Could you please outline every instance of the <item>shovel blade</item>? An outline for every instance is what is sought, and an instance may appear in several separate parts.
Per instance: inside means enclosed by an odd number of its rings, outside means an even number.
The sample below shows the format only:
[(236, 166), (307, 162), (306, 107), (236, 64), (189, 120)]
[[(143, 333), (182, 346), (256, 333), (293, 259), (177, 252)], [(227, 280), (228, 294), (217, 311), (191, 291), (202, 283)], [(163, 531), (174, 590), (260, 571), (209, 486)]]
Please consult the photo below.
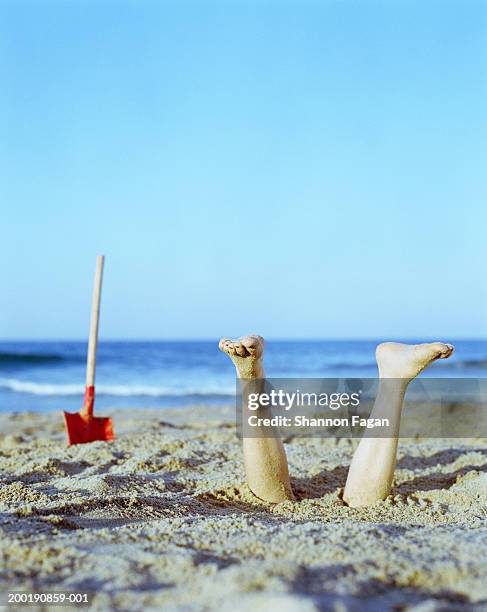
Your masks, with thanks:
[(112, 441), (115, 437), (113, 430), (112, 419), (109, 417), (92, 417), (88, 419), (84, 419), (79, 413), (72, 413), (64, 412), (64, 417), (68, 440), (68, 445), (81, 444), (96, 441)]

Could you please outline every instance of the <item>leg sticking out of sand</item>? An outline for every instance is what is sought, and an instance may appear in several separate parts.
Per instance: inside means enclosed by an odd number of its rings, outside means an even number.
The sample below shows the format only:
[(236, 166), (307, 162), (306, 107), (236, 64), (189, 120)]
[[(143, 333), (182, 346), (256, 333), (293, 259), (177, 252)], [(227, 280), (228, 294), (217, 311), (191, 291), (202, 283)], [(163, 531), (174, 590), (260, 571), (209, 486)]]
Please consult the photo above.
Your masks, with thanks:
[[(379, 372), (379, 388), (370, 418), (388, 418), (392, 434), (390, 438), (375, 438), (363, 437), (355, 451), (349, 471), (344, 493), (344, 500), (351, 506), (364, 506), (376, 503), (389, 495), (395, 470), (401, 413), (408, 384), (434, 360), (448, 358), (453, 352), (453, 346), (438, 342), (429, 344), (410, 345), (395, 343), (383, 343), (377, 347), (376, 354)], [(277, 437), (243, 438), (244, 459), (247, 482), (252, 492), (262, 500), (276, 503), (294, 498), (289, 480), (287, 461), (282, 441)], [(235, 342), (224, 338), (220, 342), (220, 349), (229, 355), (236, 367), (240, 379), (264, 379), (263, 357), (264, 341), (261, 336), (246, 336)]]
[[(294, 499), (289, 479), (287, 460), (281, 438), (277, 437), (269, 437), (243, 438), (243, 447), (244, 461), (247, 483), (252, 492), (259, 498), (268, 502), (276, 503)], [(235, 342), (225, 338), (220, 341), (219, 348), (230, 357), (235, 365), (238, 377), (242, 379), (265, 379), (263, 363), (264, 339), (258, 335), (244, 336)]]
[(350, 467), (344, 492), (344, 499), (351, 507), (370, 505), (385, 498), (390, 493), (396, 462), (398, 438), (403, 401), (408, 384), (412, 380), (434, 360), (448, 358), (453, 352), (453, 346), (437, 342), (429, 344), (410, 345), (395, 343), (383, 343), (377, 347), (376, 354), (380, 377), (378, 392), (370, 418), (389, 418), (392, 434), (392, 438), (375, 438), (363, 437), (356, 450)]

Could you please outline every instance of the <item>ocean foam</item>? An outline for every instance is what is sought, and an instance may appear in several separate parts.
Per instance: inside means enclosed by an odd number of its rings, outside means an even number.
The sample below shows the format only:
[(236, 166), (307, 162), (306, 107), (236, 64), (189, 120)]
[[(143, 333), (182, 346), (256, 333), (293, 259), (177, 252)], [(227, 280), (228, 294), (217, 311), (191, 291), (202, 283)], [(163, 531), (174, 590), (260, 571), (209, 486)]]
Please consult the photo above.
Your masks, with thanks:
[[(128, 397), (134, 396), (159, 397), (176, 396), (180, 397), (187, 396), (234, 396), (236, 387), (225, 387), (219, 386), (186, 388), (140, 385), (97, 385), (96, 390), (97, 395)], [(13, 379), (0, 379), (0, 389), (10, 390), (14, 392), (42, 396), (70, 396), (83, 395), (85, 386), (77, 384), (49, 384)]]

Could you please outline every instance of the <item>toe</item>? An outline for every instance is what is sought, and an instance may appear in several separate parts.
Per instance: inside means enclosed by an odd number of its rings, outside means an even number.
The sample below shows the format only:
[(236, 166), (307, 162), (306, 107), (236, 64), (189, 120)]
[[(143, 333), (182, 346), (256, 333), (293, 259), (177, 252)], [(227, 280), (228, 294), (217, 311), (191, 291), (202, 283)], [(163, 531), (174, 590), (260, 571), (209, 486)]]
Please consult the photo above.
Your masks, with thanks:
[(445, 343), (436, 343), (441, 346), (440, 353), (439, 357), (443, 359), (447, 358), (453, 353), (454, 349), (453, 345)]
[(220, 346), (221, 350), (229, 355), (235, 355), (235, 350), (234, 343), (230, 340), (226, 338), (225, 338), (220, 341)]
[(453, 351), (453, 346), (440, 342), (430, 343), (432, 344), (419, 345), (419, 351), (423, 354), (426, 359), (433, 361), (439, 359), (444, 359), (449, 357)]
[(247, 336), (240, 339), (241, 344), (245, 347), (246, 351), (252, 356), (258, 357), (262, 355), (264, 346), (264, 339), (260, 336), (254, 335), (250, 335), (252, 336)]
[(249, 356), (245, 346), (239, 341), (236, 341), (234, 344), (234, 348), (237, 355), (241, 357)]
[(226, 343), (230, 342), (228, 338), (222, 338), (219, 342), (219, 348), (221, 351), (225, 351), (225, 349)]

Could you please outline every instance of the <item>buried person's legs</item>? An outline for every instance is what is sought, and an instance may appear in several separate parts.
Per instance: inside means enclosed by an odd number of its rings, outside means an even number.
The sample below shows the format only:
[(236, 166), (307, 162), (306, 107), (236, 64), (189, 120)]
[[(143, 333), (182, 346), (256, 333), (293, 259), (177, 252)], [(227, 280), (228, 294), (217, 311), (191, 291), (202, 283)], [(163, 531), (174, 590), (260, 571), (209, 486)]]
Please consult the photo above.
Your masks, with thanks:
[[(367, 506), (384, 499), (390, 493), (396, 462), (399, 429), (404, 397), (410, 381), (435, 360), (448, 358), (454, 350), (450, 344), (438, 343), (411, 345), (395, 343), (385, 343), (378, 346), (376, 353), (380, 379), (378, 392), (370, 418), (389, 419), (391, 436), (387, 438), (375, 438), (363, 437), (356, 450), (350, 467), (344, 492), (344, 500), (351, 506)], [(278, 436), (272, 437), (243, 438), (244, 459), (247, 482), (252, 492), (262, 500), (275, 503), (293, 498), (288, 471), (287, 461), (283, 445)], [(264, 342), (260, 336), (248, 336), (234, 342), (225, 338), (220, 341), (220, 349), (230, 356), (236, 367), (240, 379), (263, 379), (265, 375), (262, 361)], [(269, 430), (263, 428), (261, 434)]]
[(435, 360), (447, 358), (452, 354), (454, 348), (450, 345), (437, 342), (429, 344), (410, 345), (395, 343), (385, 343), (378, 346), (376, 352), (380, 380), (376, 399), (370, 418), (389, 418), (392, 435), (390, 438), (375, 438), (363, 437), (356, 450), (350, 467), (344, 492), (344, 500), (351, 506), (361, 506), (370, 505), (385, 498), (390, 492), (395, 469), (401, 413), (404, 397), (408, 384), (424, 369)]
[[(244, 460), (247, 483), (252, 492), (259, 498), (265, 501), (276, 503), (294, 498), (289, 480), (288, 465), (283, 445), (281, 439), (277, 437), (267, 437), (243, 438), (243, 448)], [(220, 341), (219, 346), (222, 351), (229, 355), (236, 367), (238, 377), (242, 379), (261, 379), (265, 378), (263, 362), (264, 339), (259, 336), (252, 335), (240, 338), (237, 342), (225, 338)]]

